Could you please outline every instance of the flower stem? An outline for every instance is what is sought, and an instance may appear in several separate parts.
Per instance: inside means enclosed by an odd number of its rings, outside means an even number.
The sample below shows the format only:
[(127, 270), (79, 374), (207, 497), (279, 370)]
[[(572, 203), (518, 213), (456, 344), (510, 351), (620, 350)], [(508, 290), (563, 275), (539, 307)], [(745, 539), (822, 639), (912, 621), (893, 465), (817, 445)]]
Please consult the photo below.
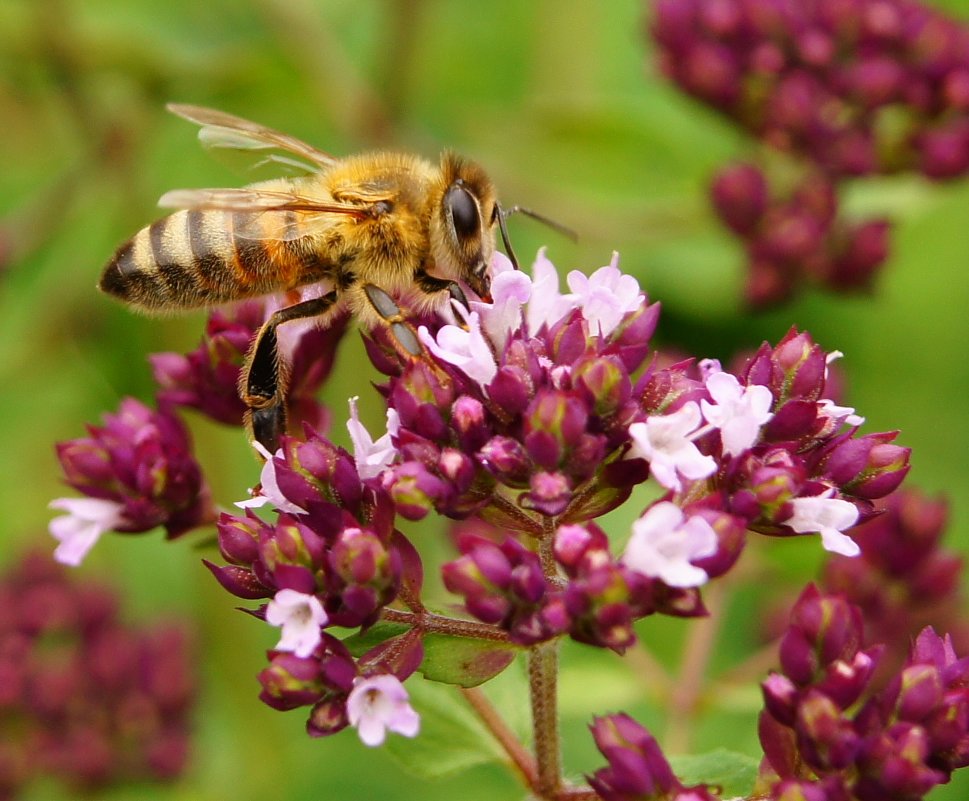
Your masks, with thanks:
[(529, 651), (528, 665), (535, 751), (538, 773), (537, 793), (543, 798), (554, 798), (561, 788), (562, 782), (557, 710), (558, 642), (554, 640), (537, 645)]
[(415, 612), (389, 608), (385, 608), (382, 613), (382, 619), (411, 626), (425, 632), (443, 633), (454, 636), (503, 642), (510, 642), (507, 633), (503, 630), (495, 626), (479, 622), (448, 617), (428, 612)]
[(538, 789), (538, 773), (535, 760), (499, 715), (485, 694), (479, 688), (461, 688), (461, 692), (473, 710), (495, 738), (506, 753), (530, 789), (534, 791)]
[(665, 737), (666, 746), (672, 753), (684, 753), (688, 751), (690, 734), (704, 687), (705, 675), (723, 617), (725, 588), (722, 581), (707, 585), (705, 601), (710, 611), (709, 617), (693, 620), (685, 646), (679, 676), (670, 699), (670, 722)]

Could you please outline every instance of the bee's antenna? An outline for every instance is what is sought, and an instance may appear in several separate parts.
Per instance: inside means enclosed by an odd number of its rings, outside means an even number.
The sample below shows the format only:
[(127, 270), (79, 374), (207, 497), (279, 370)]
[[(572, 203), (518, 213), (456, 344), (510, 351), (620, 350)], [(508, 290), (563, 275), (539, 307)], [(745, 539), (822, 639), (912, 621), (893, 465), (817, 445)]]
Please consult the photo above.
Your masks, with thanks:
[(500, 212), (503, 219), (516, 213), (521, 213), (537, 221), (542, 223), (565, 236), (574, 242), (578, 242), (578, 235), (576, 231), (543, 215), (532, 210), (518, 205), (516, 205)]
[(506, 212), (496, 203), (494, 216), (498, 223), (500, 232), (506, 253), (515, 270), (519, 270), (520, 268), (508, 234), (505, 219), (509, 212)]

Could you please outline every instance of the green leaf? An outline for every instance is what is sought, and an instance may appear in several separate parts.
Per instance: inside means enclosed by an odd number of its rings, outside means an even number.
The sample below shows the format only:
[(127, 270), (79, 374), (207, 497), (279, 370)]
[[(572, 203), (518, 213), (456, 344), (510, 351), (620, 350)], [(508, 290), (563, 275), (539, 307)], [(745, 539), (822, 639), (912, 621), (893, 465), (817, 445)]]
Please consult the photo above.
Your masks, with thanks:
[[(512, 644), (433, 633), (424, 636), (423, 641), (425, 652), (419, 671), (430, 681), (467, 687), (478, 686), (504, 670), (514, 659), (520, 648)], [(398, 623), (381, 621), (366, 631), (346, 638), (343, 642), (353, 656), (359, 657), (374, 647), (409, 630), (408, 626)]]
[(677, 777), (687, 786), (699, 784), (713, 785), (721, 789), (721, 794), (724, 798), (747, 797), (752, 792), (757, 775), (759, 765), (758, 760), (746, 755), (719, 748), (704, 754), (670, 757), (669, 761)]
[(428, 680), (465, 687), (474, 687), (492, 678), (506, 668), (514, 659), (519, 649), (512, 644), (470, 639), (440, 634), (429, 634), (424, 638), (425, 656), (419, 670)]
[(410, 627), (400, 623), (384, 621), (379, 621), (365, 632), (355, 634), (346, 638), (342, 642), (354, 657), (359, 657), (372, 648), (386, 641), (407, 631)]
[(408, 771), (426, 779), (436, 779), (457, 773), (479, 764), (494, 761), (503, 762), (507, 758), (494, 739), (452, 688), (426, 681), (410, 681), (407, 685), (411, 703), (421, 716), (421, 726), (419, 734), (413, 740), (391, 734), (384, 747)]

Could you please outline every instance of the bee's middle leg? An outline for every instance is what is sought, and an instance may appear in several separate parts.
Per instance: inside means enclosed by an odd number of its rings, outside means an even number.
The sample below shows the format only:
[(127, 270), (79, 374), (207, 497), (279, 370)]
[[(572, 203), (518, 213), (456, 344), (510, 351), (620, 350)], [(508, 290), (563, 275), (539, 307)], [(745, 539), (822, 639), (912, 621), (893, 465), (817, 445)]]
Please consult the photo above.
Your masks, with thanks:
[(245, 367), (240, 376), (239, 395), (247, 407), (246, 424), (252, 437), (273, 454), (278, 448), (280, 436), (286, 431), (286, 401), (285, 396), (287, 381), (286, 366), (279, 360), (277, 327), (285, 322), (323, 315), (334, 305), (338, 298), (337, 292), (331, 292), (321, 297), (310, 299), (276, 311), (263, 325), (250, 348)]

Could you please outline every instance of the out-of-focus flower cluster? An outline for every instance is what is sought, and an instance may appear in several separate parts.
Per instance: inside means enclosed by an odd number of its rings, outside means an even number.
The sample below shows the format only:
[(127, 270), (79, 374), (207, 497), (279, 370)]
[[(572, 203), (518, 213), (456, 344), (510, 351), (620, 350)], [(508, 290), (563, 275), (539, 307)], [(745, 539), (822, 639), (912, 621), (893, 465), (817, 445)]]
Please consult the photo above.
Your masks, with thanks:
[[(272, 300), (241, 302), (229, 311), (216, 309), (210, 315), (203, 338), (197, 349), (185, 355), (169, 352), (152, 354), (149, 358), (157, 385), (159, 406), (193, 407), (215, 421), (237, 426), (242, 424), (245, 407), (238, 393), (239, 375), (251, 342), (261, 326), (278, 307), (278, 302)], [(327, 411), (316, 399), (315, 394), (332, 370), (337, 344), (345, 332), (349, 317), (342, 315), (324, 327), (303, 323), (290, 324), (279, 329), (279, 349), (293, 379), (288, 389), (288, 409), (290, 418), (308, 422), (319, 430), (326, 430), (329, 422)]]
[(959, 588), (964, 559), (941, 546), (949, 512), (943, 500), (930, 498), (913, 489), (901, 489), (878, 504), (880, 514), (852, 533), (862, 551), (855, 560), (834, 555), (827, 561), (821, 581), (826, 591), (840, 593), (861, 610), (864, 622), (864, 644), (883, 643), (887, 646), (879, 672), (894, 671), (907, 657), (908, 641), (927, 625), (948, 633), (959, 653), (969, 652), (969, 623), (966, 619), (967, 600)]
[(184, 627), (170, 623), (132, 628), (119, 621), (116, 595), (106, 588), (69, 580), (63, 568), (38, 554), (21, 559), (0, 578), (0, 798), (15, 798), (37, 777), (56, 777), (78, 791), (89, 792), (132, 781), (176, 779), (183, 771), (189, 753), (191, 712), (196, 689), (188, 638)]
[(920, 799), (935, 786), (948, 782), (952, 771), (969, 764), (969, 658), (958, 658), (949, 637), (939, 637), (931, 627), (919, 633), (908, 659), (883, 690), (871, 692), (872, 678), (882, 650), (881, 646), (863, 648), (862, 612), (839, 595), (826, 595), (811, 585), (796, 603), (780, 647), (781, 672), (772, 674), (762, 685), (766, 704), (758, 727), (765, 758), (761, 769), (760, 790), (773, 799), (808, 801), (881, 801), (885, 799)]
[(802, 177), (774, 188), (762, 168), (747, 163), (726, 168), (713, 181), (714, 204), (726, 224), (745, 242), (750, 262), (748, 300), (761, 305), (783, 299), (804, 278), (836, 288), (867, 286), (888, 253), (888, 225), (883, 219), (854, 223), (838, 219), (838, 183), (848, 177), (916, 171), (934, 180), (962, 176), (969, 172), (969, 28), (914, 0), (813, 0), (797, 3), (784, 0), (656, 0), (651, 31), (660, 47), (661, 68), (679, 87), (724, 114), (769, 146), (802, 158)]

